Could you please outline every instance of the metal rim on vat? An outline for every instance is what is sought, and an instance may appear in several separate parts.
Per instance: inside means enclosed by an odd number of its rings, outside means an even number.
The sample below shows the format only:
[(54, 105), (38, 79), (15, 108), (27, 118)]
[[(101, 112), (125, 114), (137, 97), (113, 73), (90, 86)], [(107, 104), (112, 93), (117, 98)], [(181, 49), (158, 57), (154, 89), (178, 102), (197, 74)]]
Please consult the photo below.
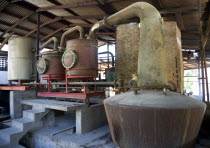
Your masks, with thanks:
[(46, 59), (40, 58), (37, 62), (36, 66), (37, 64), (37, 70), (39, 74), (43, 74), (47, 71), (48, 61)]
[[(67, 69), (73, 68), (75, 65), (78, 59), (78, 57), (76, 53), (77, 52), (75, 52), (72, 50), (67, 50), (67, 52), (66, 50), (62, 56), (62, 65)], [(64, 59), (68, 58), (68, 61), (72, 61), (70, 63), (66, 63), (66, 60)], [(72, 60), (69, 60), (69, 56), (71, 59)]]

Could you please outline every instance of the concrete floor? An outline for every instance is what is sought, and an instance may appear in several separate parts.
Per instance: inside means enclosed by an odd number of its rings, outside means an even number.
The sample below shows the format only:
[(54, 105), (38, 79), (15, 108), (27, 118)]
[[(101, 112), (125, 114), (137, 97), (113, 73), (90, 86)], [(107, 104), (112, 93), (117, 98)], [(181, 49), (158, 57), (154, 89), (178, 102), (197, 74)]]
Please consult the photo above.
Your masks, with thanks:
[(117, 148), (111, 139), (111, 138), (108, 125), (106, 125), (91, 132), (80, 135), (73, 133), (73, 129), (59, 134), (54, 136), (52, 141), (50, 137), (51, 134), (58, 131), (71, 127), (75, 125), (75, 113), (73, 112), (67, 112), (67, 114), (58, 116), (55, 118), (56, 122), (56, 126), (51, 128), (44, 128), (42, 122), (39, 122), (35, 128), (33, 129), (22, 138), (20, 143), (28, 148)]

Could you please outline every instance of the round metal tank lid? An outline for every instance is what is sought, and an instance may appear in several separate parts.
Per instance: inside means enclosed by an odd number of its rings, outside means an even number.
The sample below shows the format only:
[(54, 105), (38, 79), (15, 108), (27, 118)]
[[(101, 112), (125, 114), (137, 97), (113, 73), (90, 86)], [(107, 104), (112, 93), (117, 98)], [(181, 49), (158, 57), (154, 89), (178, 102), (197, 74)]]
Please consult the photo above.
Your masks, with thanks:
[(105, 99), (105, 103), (115, 105), (135, 106), (137, 107), (160, 108), (182, 109), (191, 108), (202, 108), (206, 107), (206, 104), (198, 100), (191, 97), (185, 96), (175, 92), (169, 91), (166, 92), (166, 95), (163, 94), (163, 91), (157, 90), (141, 90), (138, 95), (134, 95), (134, 92), (128, 92)]

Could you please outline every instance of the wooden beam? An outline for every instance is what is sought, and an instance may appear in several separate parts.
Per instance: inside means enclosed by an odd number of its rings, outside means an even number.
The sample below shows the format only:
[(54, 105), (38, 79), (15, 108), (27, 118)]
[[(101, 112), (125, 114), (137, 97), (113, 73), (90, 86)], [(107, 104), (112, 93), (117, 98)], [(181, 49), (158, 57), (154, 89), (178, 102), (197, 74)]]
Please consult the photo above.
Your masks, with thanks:
[[(64, 10), (71, 14), (75, 16), (79, 16), (79, 15), (70, 9), (66, 8), (64, 8)], [(63, 5), (62, 4), (55, 0), (46, 0), (48, 1), (57, 6)], [(91, 22), (87, 20), (83, 19), (81, 19), (85, 22), (91, 24)]]
[(69, 26), (67, 25), (66, 25), (62, 27), (47, 35), (42, 38), (41, 41), (42, 41), (49, 38), (50, 37), (57, 33), (61, 31), (65, 28)]
[[(32, 31), (31, 30), (25, 27), (20, 26), (16, 26), (16, 29), (22, 30), (28, 32)], [(12, 24), (2, 21), (0, 21), (0, 24), (4, 25), (9, 27), (13, 25)], [(39, 34), (46, 35), (46, 33), (45, 33), (41, 33)], [(1, 38), (3, 35), (2, 33)], [(6, 31), (5, 30), (5, 32), (6, 32)], [(9, 33), (9, 32), (8, 31), (8, 33)]]
[(12, 33), (8, 35), (3, 41), (0, 46), (0, 52), (1, 50), (11, 37), (12, 37), (13, 33)]
[(0, 12), (6, 8), (10, 3), (9, 1), (4, 1), (0, 6)]
[[(13, 30), (14, 34), (21, 36), (24, 36), (26, 34), (20, 33), (18, 33), (14, 31)], [(7, 30), (0, 29), (0, 33), (1, 31), (2, 33), (6, 31)]]
[[(99, 3), (94, 0), (88, 0), (90, 1), (82, 2), (78, 3), (77, 1), (77, 3), (65, 4), (56, 6), (44, 7), (38, 9), (37, 12), (44, 11), (54, 10), (58, 9), (73, 8), (79, 7), (92, 6), (97, 6), (98, 4)], [(121, 1), (123, 0), (105, 0), (104, 4), (105, 3), (108, 3)]]
[(118, 11), (109, 3), (105, 3), (105, 1), (103, 0), (96, 0), (98, 3), (98, 7), (103, 11), (107, 14), (105, 15), (110, 15), (115, 13)]
[[(21, 19), (23, 17), (17, 14), (12, 13), (8, 11), (4, 10), (3, 12), (2, 10), (2, 13), (15, 18)], [(32, 20), (31, 20), (29, 17), (26, 21), (36, 25), (37, 24), (36, 21)], [(47, 28), (51, 30), (55, 30), (55, 28), (47, 26), (44, 26)]]
[(115, 37), (116, 33), (114, 32), (97, 32), (96, 35), (114, 35)]
[(19, 20), (8, 29), (6, 29), (8, 30), (4, 32), (0, 37), (1, 37), (10, 31), (24, 21), (34, 13), (32, 12), (31, 12)]
[(63, 16), (63, 19), (102, 19), (106, 16), (104, 15), (85, 15), (81, 16)]
[[(51, 23), (56, 22), (63, 19), (61, 18), (63, 17), (56, 17), (55, 19), (51, 19), (42, 24), (41, 24), (39, 28), (41, 28)], [(37, 31), (37, 27), (31, 31), (27, 34), (25, 35), (26, 37), (32, 34)]]
[(162, 8), (162, 5), (159, 0), (152, 0), (153, 5), (159, 10), (163, 9)]
[(177, 12), (176, 14), (175, 12), (175, 18), (178, 26), (181, 31), (184, 31), (185, 29), (182, 17), (181, 12)]
[(196, 7), (197, 8), (193, 7), (180, 7), (176, 8), (168, 8), (160, 11), (161, 14), (170, 14), (171, 12), (171, 14), (179, 12), (183, 13), (186, 12), (193, 12), (198, 11), (198, 8)]
[(90, 28), (94, 25), (92, 24), (70, 24), (69, 27), (80, 26), (86, 28)]
[[(15, 5), (19, 5), (18, 6), (28, 10), (31, 11), (36, 12), (36, 9), (37, 11), (39, 7), (36, 6), (28, 2), (24, 1), (18, 1), (20, 2), (16, 2)], [(40, 14), (49, 18), (53, 19), (57, 17), (57, 16), (49, 12), (40, 12)], [(60, 22), (65, 25), (69, 25), (71, 23), (69, 22), (64, 20)]]

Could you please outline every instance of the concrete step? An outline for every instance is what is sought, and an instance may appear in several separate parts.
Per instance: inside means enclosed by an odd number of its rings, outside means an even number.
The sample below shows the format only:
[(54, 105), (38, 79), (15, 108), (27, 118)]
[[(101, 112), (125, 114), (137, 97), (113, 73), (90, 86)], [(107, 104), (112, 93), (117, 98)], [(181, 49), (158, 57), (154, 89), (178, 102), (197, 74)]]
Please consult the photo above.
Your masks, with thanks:
[(9, 127), (11, 128), (8, 128), (0, 130), (0, 139), (5, 140), (5, 141), (10, 143), (14, 141), (15, 142), (18, 137), (19, 139), (19, 135), (23, 132), (21, 129), (13, 127)]
[(5, 147), (9, 146), (9, 142), (6, 141), (2, 139), (0, 139), (0, 148), (7, 148)]
[(23, 118), (27, 118), (33, 120), (35, 122), (39, 121), (46, 113), (45, 109), (34, 109), (30, 110), (27, 110), (23, 111)]
[[(20, 145), (13, 145), (13, 146), (9, 144), (10, 143), (4, 144), (0, 143), (0, 148), (26, 148), (24, 146)], [(1, 141), (0, 140), (0, 142), (1, 142)]]
[(48, 109), (42, 108), (32, 108), (34, 109), (30, 110), (23, 111), (23, 118), (13, 120), (12, 123), (12, 127), (0, 130), (0, 148), (24, 148), (23, 146), (19, 145), (19, 141), (36, 123), (37, 122), (43, 118), (49, 111)]
[(27, 118), (20, 118), (18, 119), (12, 120), (12, 127), (18, 128), (24, 130), (22, 131), (29, 130), (30, 128), (34, 123), (35, 122), (31, 119)]

